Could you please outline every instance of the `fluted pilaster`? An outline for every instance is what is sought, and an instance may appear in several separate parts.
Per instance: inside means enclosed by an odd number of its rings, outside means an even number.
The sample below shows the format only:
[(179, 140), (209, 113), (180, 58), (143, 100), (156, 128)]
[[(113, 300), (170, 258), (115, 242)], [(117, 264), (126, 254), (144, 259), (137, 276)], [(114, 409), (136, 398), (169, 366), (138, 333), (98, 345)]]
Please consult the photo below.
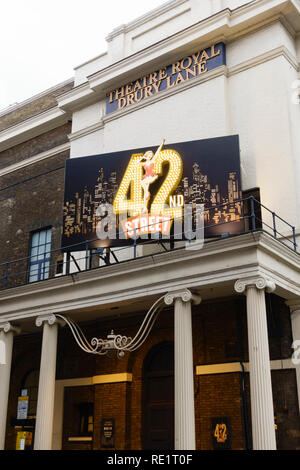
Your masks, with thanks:
[(0, 363), (0, 450), (3, 450), (5, 445), (6, 424), (7, 418), (7, 408), (8, 404), (9, 390), (11, 367), (12, 358), (13, 342), (13, 338), (14, 334), (19, 333), (20, 329), (13, 326), (8, 322), (0, 325), (0, 338), (2, 349), (2, 363)]
[(262, 277), (252, 279), (240, 280), (235, 283), (235, 290), (240, 293), (245, 292), (247, 297), (247, 314), (248, 336), (251, 406), (253, 450), (269, 450), (276, 449), (276, 444), (273, 401), (270, 365), (268, 334), (265, 298), (265, 290), (272, 292), (275, 288), (274, 282)]
[(36, 326), (43, 326), (43, 335), (41, 356), (39, 382), (37, 409), (34, 450), (50, 450), (52, 447), (52, 434), (53, 426), (54, 404), (56, 366), (57, 342), (58, 324), (62, 322), (52, 315), (36, 317)]
[(193, 358), (192, 326), (191, 305), (192, 300), (199, 305), (201, 298), (191, 293), (187, 288), (180, 291), (167, 293), (165, 297), (165, 302), (168, 306), (174, 303), (174, 328), (175, 378), (175, 450), (195, 450), (195, 420), (194, 397), (194, 381)]

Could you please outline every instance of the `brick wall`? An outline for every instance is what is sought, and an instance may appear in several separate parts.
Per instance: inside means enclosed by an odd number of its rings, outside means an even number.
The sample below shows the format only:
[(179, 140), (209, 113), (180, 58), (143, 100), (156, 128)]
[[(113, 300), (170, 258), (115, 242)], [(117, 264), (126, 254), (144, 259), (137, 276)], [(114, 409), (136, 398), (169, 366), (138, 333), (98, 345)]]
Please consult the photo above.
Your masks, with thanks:
[(17, 413), (18, 397), (20, 394), (22, 382), (27, 373), (32, 370), (39, 370), (42, 336), (41, 332), (36, 334), (24, 335), (19, 337), (15, 336), (14, 340), (13, 357), (11, 375), (8, 408), (7, 416), (6, 449), (13, 450), (15, 449), (16, 441), (16, 430), (11, 424), (11, 420), (17, 417)]
[[(0, 152), (0, 169), (2, 169), (13, 164), (18, 163), (53, 148), (68, 142), (68, 135), (71, 131), (71, 123), (68, 122), (52, 130), (39, 135), (22, 143), (9, 148), (9, 149)], [(14, 174), (9, 174), (4, 177), (4, 181), (0, 184), (2, 186), (10, 184), (15, 178)]]
[(294, 369), (288, 370), (275, 370), (271, 372), (274, 404), (274, 411), (276, 419), (277, 431), (276, 429), (277, 446), (278, 450), (300, 450), (300, 429), (299, 410), (296, 383), (296, 374)]
[(91, 386), (86, 386), (82, 387), (65, 387), (64, 396), (64, 423), (62, 440), (64, 450), (91, 450), (93, 443), (89, 441), (70, 441), (69, 438), (79, 437), (80, 433), (79, 431), (80, 417), (80, 405), (83, 403), (96, 403), (95, 396), (95, 387)]
[[(64, 187), (64, 169), (65, 161), (69, 156), (69, 150), (5, 175), (0, 178), (0, 209), (2, 223), (0, 227), (0, 263), (27, 257), (29, 256), (31, 232), (52, 226), (52, 250), (61, 247), (61, 233), (63, 209)], [(27, 278), (28, 260), (24, 260), (8, 265), (8, 273), (9, 277), (7, 287), (23, 284)], [(66, 125), (55, 130), (55, 138), (60, 134), (62, 141), (66, 136)], [(54, 271), (59, 252), (52, 256), (51, 262)], [(4, 276), (4, 265), (0, 269), (0, 278)], [(4, 281), (2, 281), (0, 288), (4, 288)]]
[(106, 447), (101, 444), (101, 423), (103, 419), (114, 419), (115, 423), (114, 449), (124, 450), (124, 449), (128, 448), (128, 431), (127, 426), (129, 411), (128, 406), (130, 390), (131, 385), (126, 382), (116, 383), (96, 385), (95, 388), (95, 414), (94, 437), (93, 450), (106, 449)]
[(9, 107), (6, 114), (0, 117), (0, 131), (6, 128), (16, 124), (28, 118), (36, 115), (51, 108), (56, 106), (57, 102), (56, 97), (61, 94), (73, 88), (73, 82), (72, 80), (60, 86), (54, 88), (48, 92), (39, 97), (31, 99), (29, 102), (21, 104), (16, 108), (13, 107), (13, 110), (9, 112)]
[[(18, 170), (0, 176), (0, 210), (1, 216), (0, 237), (0, 264), (9, 261), (29, 256), (29, 244), (32, 231), (52, 226), (52, 249), (60, 247), (63, 205), (64, 183), (64, 167), (65, 161), (69, 156), (69, 150), (33, 164), (28, 165)], [(16, 163), (22, 162), (36, 155), (68, 142), (68, 135), (71, 131), (71, 122), (68, 122), (51, 130), (12, 147), (0, 153), (0, 169), (4, 169)], [(74, 87), (72, 79), (51, 89), (39, 96), (13, 107), (0, 117), (0, 131), (23, 121), (57, 105), (56, 97)], [(28, 259), (8, 266), (8, 275), (13, 274), (6, 286), (11, 287), (24, 283), (27, 279)], [(0, 265), (0, 279), (5, 275), (6, 267)], [(4, 287), (6, 281), (0, 280), (0, 289)], [(55, 265), (56, 259), (50, 261)], [(15, 272), (20, 273), (16, 277)]]
[[(73, 407), (65, 407), (64, 422), (64, 448), (87, 448), (100, 449), (101, 419), (106, 418), (115, 418), (115, 449), (141, 449), (143, 434), (142, 422), (143, 412), (143, 366), (146, 356), (153, 347), (161, 342), (174, 340), (173, 327), (173, 311), (165, 309), (161, 314), (151, 333), (141, 348), (121, 359), (90, 355), (80, 350), (67, 327), (59, 329), (57, 367), (57, 379), (63, 379), (126, 372), (132, 373), (133, 378), (132, 382), (98, 384), (92, 387), (75, 387), (73, 393), (73, 402), (94, 400), (94, 427), (93, 444), (85, 443), (68, 443), (67, 438), (69, 433), (75, 431), (69, 427), (78, 425)], [(194, 365), (238, 361), (241, 349), (235, 347), (237, 342), (244, 343), (242, 352), (247, 360), (246, 312), (243, 298), (228, 298), (221, 301), (205, 302), (193, 310)], [(197, 449), (212, 449), (212, 438), (211, 419), (215, 417), (227, 417), (230, 421), (232, 449), (245, 449), (245, 438), (242, 407), (240, 373), (223, 374), (195, 376), (195, 400)], [(278, 427), (277, 437), (279, 449), (295, 449), (299, 444), (299, 414), (294, 370), (272, 371), (274, 404)], [(15, 337), (9, 408), (7, 443), (7, 449), (13, 449), (15, 444), (15, 430), (9, 425), (11, 417), (16, 417), (17, 399), (20, 388), (21, 379), (28, 370), (39, 367), (41, 340), (41, 331), (35, 334)], [(95, 336), (104, 338), (113, 326), (115, 333), (134, 336), (145, 314), (124, 318), (104, 319), (80, 324), (89, 340)], [(278, 307), (288, 326), (288, 314), (281, 299), (274, 297), (272, 301), (274, 310)], [(250, 414), (249, 377), (246, 373), (246, 383), (249, 416)], [(276, 358), (279, 351), (275, 341), (272, 347)], [(251, 428), (250, 416), (247, 417)], [(290, 334), (287, 327), (286, 336)]]
[(202, 450), (213, 450), (212, 427), (212, 418), (223, 417), (228, 417), (230, 421), (230, 434), (231, 448), (238, 450), (244, 449), (244, 435), (241, 410), (242, 404), (240, 389), (240, 373), (227, 373), (229, 374), (205, 375), (196, 377), (195, 409), (196, 411), (196, 437), (197, 449)]

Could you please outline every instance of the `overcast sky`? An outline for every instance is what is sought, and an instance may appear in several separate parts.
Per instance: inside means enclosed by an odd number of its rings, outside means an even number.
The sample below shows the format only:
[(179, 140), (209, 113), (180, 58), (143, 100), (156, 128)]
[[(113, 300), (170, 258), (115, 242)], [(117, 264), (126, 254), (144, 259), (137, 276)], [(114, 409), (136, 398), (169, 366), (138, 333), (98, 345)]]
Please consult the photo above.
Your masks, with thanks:
[(149, 11), (167, 2), (166, 0), (20, 0), (1, 0), (0, 31), (0, 109), (27, 99), (36, 94), (74, 76), (73, 68), (107, 50), (105, 38), (115, 27), (128, 22)]

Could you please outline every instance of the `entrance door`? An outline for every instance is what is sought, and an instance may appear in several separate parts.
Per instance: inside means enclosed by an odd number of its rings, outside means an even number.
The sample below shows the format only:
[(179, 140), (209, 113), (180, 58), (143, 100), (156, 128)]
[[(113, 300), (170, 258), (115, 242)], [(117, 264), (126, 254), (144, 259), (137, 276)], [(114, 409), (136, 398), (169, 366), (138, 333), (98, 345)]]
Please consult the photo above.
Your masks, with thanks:
[(64, 410), (63, 429), (62, 450), (92, 450), (93, 446), (94, 405), (94, 386), (75, 386), (71, 387), (65, 387), (64, 392)]
[(143, 449), (155, 450), (157, 449), (164, 450), (174, 449), (174, 347), (173, 343), (161, 343), (153, 348), (149, 353), (144, 361), (143, 378)]

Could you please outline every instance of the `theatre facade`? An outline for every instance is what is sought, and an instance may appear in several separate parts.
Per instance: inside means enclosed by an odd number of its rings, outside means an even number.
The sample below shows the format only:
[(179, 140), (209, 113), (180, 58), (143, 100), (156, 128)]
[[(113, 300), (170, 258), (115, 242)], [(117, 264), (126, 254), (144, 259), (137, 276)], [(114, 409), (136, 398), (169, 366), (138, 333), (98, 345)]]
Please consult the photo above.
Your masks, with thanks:
[(300, 134), (300, 4), (298, 0), (172, 0), (127, 24), (113, 30), (107, 38), (107, 51), (74, 69), (74, 77), (23, 102), (0, 111), (0, 382), (0, 448), (10, 450), (137, 450), (300, 449)]

